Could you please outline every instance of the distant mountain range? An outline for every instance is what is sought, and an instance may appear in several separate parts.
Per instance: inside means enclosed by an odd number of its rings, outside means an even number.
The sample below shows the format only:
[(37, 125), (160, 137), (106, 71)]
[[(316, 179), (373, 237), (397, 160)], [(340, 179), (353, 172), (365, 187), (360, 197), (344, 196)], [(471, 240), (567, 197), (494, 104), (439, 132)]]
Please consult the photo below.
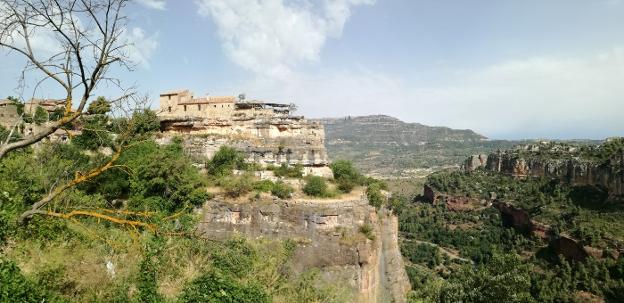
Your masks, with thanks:
[(384, 115), (372, 115), (367, 116), (318, 119), (325, 125), (326, 137), (327, 141), (337, 141), (339, 142), (348, 141), (359, 144), (377, 144), (387, 146), (400, 146), (421, 145), (433, 142), (465, 142), (482, 141), (488, 138), (471, 130), (459, 130), (446, 127), (434, 127), (425, 125), (418, 123), (407, 123), (393, 117)]
[(510, 148), (522, 141), (513, 141), (489, 140), (485, 137), (471, 130), (461, 130), (444, 127), (434, 127), (416, 123), (407, 123), (393, 117), (382, 115), (317, 119), (325, 126), (326, 140), (326, 146), (331, 160), (342, 159), (351, 160), (366, 173), (380, 177), (410, 177), (427, 174), (431, 171), (451, 166), (458, 166), (467, 156), (477, 153), (489, 152), (501, 148)]

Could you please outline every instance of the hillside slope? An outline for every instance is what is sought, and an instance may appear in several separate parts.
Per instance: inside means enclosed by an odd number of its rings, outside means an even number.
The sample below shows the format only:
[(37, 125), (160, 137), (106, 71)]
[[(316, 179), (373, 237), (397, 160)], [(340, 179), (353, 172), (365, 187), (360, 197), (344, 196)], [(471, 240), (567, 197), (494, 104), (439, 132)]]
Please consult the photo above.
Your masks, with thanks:
[(423, 175), (446, 166), (456, 166), (468, 156), (475, 153), (492, 151), (501, 148), (509, 148), (518, 143), (517, 141), (503, 141), (489, 140), (484, 136), (469, 130), (459, 130), (446, 127), (436, 127), (428, 126), (417, 123), (407, 123), (393, 117), (382, 115), (318, 119), (325, 126), (326, 140), (326, 147), (331, 160), (342, 159), (352, 160), (360, 169), (370, 175), (385, 177), (409, 177)]

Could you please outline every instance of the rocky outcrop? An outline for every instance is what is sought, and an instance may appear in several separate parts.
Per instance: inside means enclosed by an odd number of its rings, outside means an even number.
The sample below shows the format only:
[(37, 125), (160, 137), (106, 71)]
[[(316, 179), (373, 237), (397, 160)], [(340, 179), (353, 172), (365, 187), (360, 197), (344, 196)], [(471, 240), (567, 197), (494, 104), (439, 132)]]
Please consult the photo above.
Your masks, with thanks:
[(608, 191), (610, 196), (624, 196), (624, 155), (618, 154), (603, 162), (599, 161), (584, 159), (570, 155), (563, 154), (558, 157), (544, 157), (534, 153), (498, 152), (489, 155), (485, 164), (476, 160), (474, 156), (466, 160), (464, 167), (465, 171), (471, 171), (481, 167), (488, 171), (498, 172), (517, 177), (544, 177), (555, 178), (575, 186), (580, 185), (585, 185), (598, 186)]
[[(253, 203), (234, 203), (216, 199), (207, 202), (203, 209), (203, 219), (198, 228), (208, 238), (223, 239), (238, 233), (250, 238), (291, 239), (299, 243), (292, 261), (292, 268), (298, 272), (313, 268), (320, 268), (324, 274), (322, 276), (334, 283), (349, 285), (354, 291), (358, 302), (404, 302), (406, 293), (410, 288), (409, 281), (405, 272), (397, 242), (398, 220), (390, 214), (382, 211), (378, 213), (370, 206), (365, 197), (354, 200), (331, 202), (305, 201), (291, 201), (276, 199), (269, 201)], [(360, 227), (366, 224), (374, 228), (370, 239), (360, 232)]]
[(471, 171), (475, 170), (480, 167), (484, 167), (487, 163), (488, 156), (484, 154), (479, 154), (481, 155), (473, 155), (466, 159), (463, 164), (462, 166), (463, 170), (467, 171)]
[(583, 246), (577, 241), (569, 237), (565, 236), (560, 236), (550, 241), (550, 247), (555, 254), (564, 256), (568, 260), (570, 260), (582, 262), (586, 260), (589, 255)]

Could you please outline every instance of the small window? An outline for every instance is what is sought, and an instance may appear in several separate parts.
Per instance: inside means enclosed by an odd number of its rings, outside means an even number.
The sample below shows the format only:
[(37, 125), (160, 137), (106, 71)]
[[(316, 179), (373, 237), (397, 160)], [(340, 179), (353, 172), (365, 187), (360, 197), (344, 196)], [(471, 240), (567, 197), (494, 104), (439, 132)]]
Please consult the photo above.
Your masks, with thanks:
[(186, 113), (187, 109), (187, 107), (185, 104), (184, 106), (184, 110)]
[(168, 95), (168, 100), (171, 100), (171, 95)]
[(196, 105), (198, 106), (198, 110), (201, 111), (201, 104)]
[(171, 112), (172, 110), (171, 106), (168, 107), (168, 112)]
[(218, 107), (216, 106), (218, 105), (214, 105), (214, 108)]

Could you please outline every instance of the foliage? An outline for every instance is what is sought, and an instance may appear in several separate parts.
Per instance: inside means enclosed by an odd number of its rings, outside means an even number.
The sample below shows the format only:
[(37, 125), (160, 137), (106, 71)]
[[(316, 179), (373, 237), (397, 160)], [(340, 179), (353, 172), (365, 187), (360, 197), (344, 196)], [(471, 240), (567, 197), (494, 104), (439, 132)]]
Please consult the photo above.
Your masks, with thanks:
[(209, 175), (218, 176), (223, 176), (231, 174), (233, 169), (244, 169), (246, 166), (243, 154), (239, 151), (231, 147), (227, 146), (221, 146), (210, 161), (206, 165), (207, 170)]
[(269, 302), (269, 297), (258, 285), (252, 284), (244, 285), (230, 277), (216, 272), (210, 272), (202, 275), (191, 282), (184, 290), (180, 298), (180, 302), (223, 302), (252, 303)]
[(323, 178), (318, 176), (309, 176), (303, 189), (304, 193), (310, 196), (317, 197), (326, 197), (330, 195), (327, 184)]
[(271, 192), (274, 186), (274, 182), (273, 182), (270, 180), (261, 180), (253, 183), (253, 189), (260, 192)]
[(285, 183), (281, 181), (277, 181), (273, 186), (271, 190), (272, 195), (282, 199), (290, 198), (290, 197), (294, 191), (292, 187)]
[(235, 198), (239, 197), (246, 194), (250, 192), (254, 189), (253, 177), (250, 173), (246, 173), (241, 175), (224, 177), (219, 182), (225, 193), (228, 197)]
[(370, 240), (375, 240), (375, 236), (373, 227), (369, 224), (364, 224), (359, 227), (359, 231), (363, 234)]
[(37, 106), (35, 110), (35, 112), (33, 116), (33, 120), (35, 124), (39, 125), (48, 121), (49, 117), (48, 118), (48, 113), (43, 107), (39, 106)]
[(360, 185), (364, 182), (364, 178), (359, 172), (353, 165), (350, 161), (342, 160), (338, 160), (329, 165), (332, 170), (334, 178), (337, 182), (339, 190), (346, 193), (350, 192), (355, 186)]
[(267, 169), (273, 171), (274, 175), (277, 177), (294, 178), (302, 178), (303, 176), (303, 167), (301, 164), (297, 164), (292, 166), (290, 166), (284, 163), (280, 164), (282, 165), (276, 167), (274, 166), (268, 166)]
[(152, 240), (146, 245), (144, 258), (140, 264), (137, 287), (138, 293), (137, 295), (140, 302), (159, 302), (163, 301), (162, 296), (158, 293), (158, 289), (156, 272), (157, 270), (156, 257), (159, 253), (159, 248), (162, 244), (160, 239), (157, 238)]
[(159, 130), (160, 128), (160, 122), (154, 110), (144, 109), (140, 111), (135, 111), (132, 116), (132, 126), (131, 133), (137, 136), (143, 136), (151, 134)]
[(368, 187), (366, 192), (369, 203), (371, 205), (378, 209), (381, 207), (386, 199), (385, 198), (381, 191), (381, 185), (378, 183), (373, 183), (368, 186)]
[(107, 101), (105, 97), (100, 96), (96, 98), (96, 100), (90, 103), (87, 110), (87, 114), (92, 115), (104, 115), (108, 113), (111, 109), (111, 103)]
[(0, 302), (41, 302), (46, 300), (46, 296), (40, 292), (35, 283), (25, 278), (22, 274), (18, 266), (12, 261), (0, 258)]
[(519, 256), (511, 254), (504, 255), (496, 254), (486, 265), (478, 266), (474, 269), (467, 266), (452, 274), (448, 281), (449, 283), (442, 288), (440, 302), (535, 302), (530, 293), (531, 281), (528, 271), (528, 266), (522, 263)]

